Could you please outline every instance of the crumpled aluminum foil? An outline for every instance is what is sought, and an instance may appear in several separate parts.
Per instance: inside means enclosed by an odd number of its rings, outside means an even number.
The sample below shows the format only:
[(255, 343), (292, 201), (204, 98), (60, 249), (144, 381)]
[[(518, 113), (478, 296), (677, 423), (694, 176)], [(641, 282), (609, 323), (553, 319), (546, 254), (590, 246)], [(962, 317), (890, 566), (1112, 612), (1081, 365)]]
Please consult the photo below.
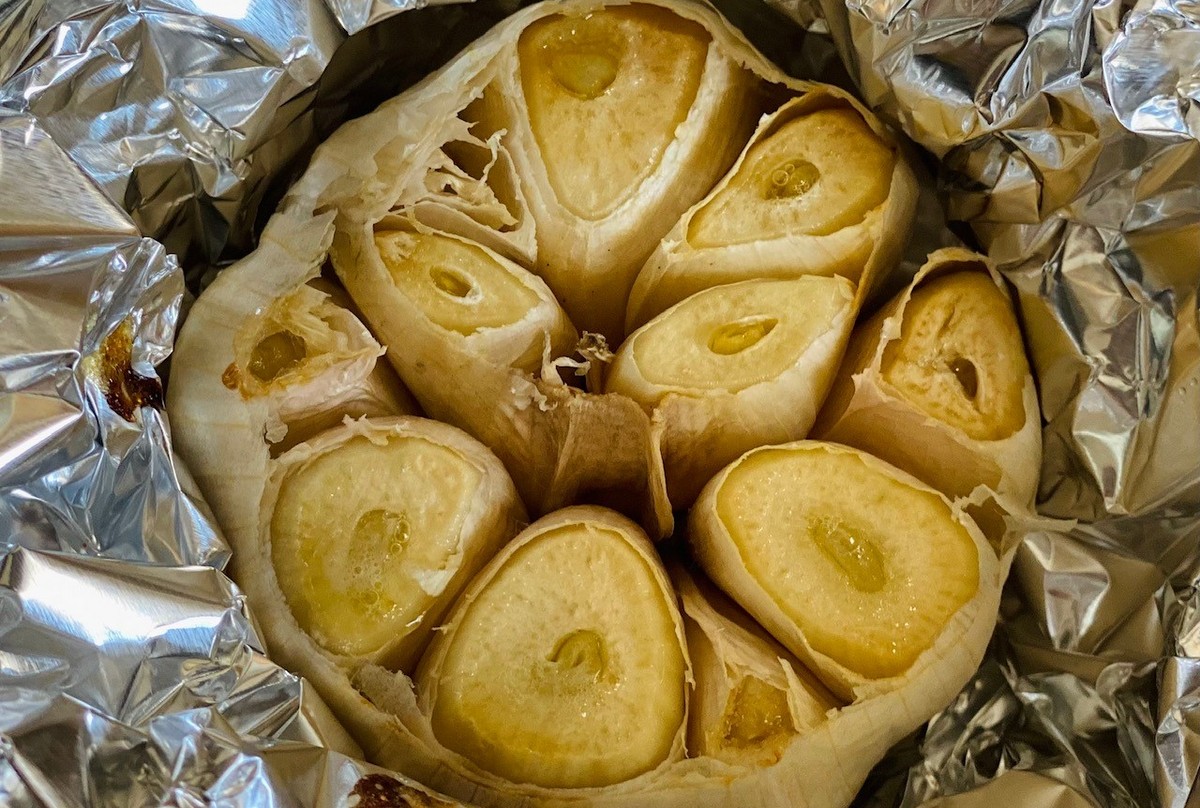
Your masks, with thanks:
[[(241, 596), (221, 572), (229, 552), (183, 468), (171, 460), (159, 376), (186, 296), (178, 255), (193, 293), (217, 267), (251, 248), (256, 227), (324, 133), (424, 74), (521, 3), (511, 0), (426, 8), (421, 0), (87, 0), (0, 0), (0, 357), (0, 803), (16, 805), (309, 805), (441, 803), (366, 763), (305, 684), (267, 660)], [(941, 215), (966, 224), (1018, 289), (1048, 423), (1041, 509), (1081, 523), (1030, 534), (1017, 555), (992, 653), (955, 702), (879, 765), (857, 804), (957, 808), (1003, 799), (1030, 806), (1186, 806), (1200, 761), (1200, 337), (1196, 308), (1200, 253), (1200, 7), (1190, 0), (954, 3), (947, 0), (725, 0), (717, 3), (767, 54), (799, 75), (859, 86), (867, 100), (934, 156), (915, 254), (949, 239)]]

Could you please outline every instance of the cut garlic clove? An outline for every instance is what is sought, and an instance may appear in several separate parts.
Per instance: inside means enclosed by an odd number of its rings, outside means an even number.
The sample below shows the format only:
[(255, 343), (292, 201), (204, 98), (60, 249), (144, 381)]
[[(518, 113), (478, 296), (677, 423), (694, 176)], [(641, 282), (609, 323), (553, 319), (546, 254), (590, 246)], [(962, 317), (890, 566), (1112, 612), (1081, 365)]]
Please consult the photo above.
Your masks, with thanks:
[(796, 737), (825, 723), (841, 703), (791, 654), (769, 637), (753, 620), (706, 581), (677, 566), (671, 569), (671, 577), (682, 604), (689, 652), (693, 663), (695, 683), (689, 707), (688, 756), (707, 756), (734, 765), (752, 767), (776, 764)]
[(1021, 429), (1026, 420), (1021, 392), (1030, 373), (1019, 329), (1008, 296), (983, 272), (959, 272), (930, 280), (916, 289), (905, 307), (900, 338), (889, 343), (883, 355), (882, 376), (909, 402), (935, 419), (964, 432), (973, 440), (992, 441), (1005, 439)]
[(271, 412), (266, 434), (274, 453), (281, 452), (349, 417), (412, 414), (417, 406), (391, 369), (375, 360), (384, 352), (348, 305), (316, 281), (296, 287), (244, 322), (233, 339), (234, 358), (221, 375), (222, 384), (247, 398), (266, 401)]
[(955, 249), (935, 252), (907, 290), (854, 332), (849, 353), (814, 431), (820, 437), (862, 448), (893, 463), (952, 496), (967, 496), (977, 485), (985, 485), (1031, 508), (1040, 471), (1040, 418), (1035, 389), (1016, 316), (1002, 281), (990, 272), (985, 257)]
[(605, 8), (586, 15), (555, 16), (541, 19), (524, 30), (518, 42), (521, 84), (532, 131), (551, 186), (563, 206), (580, 219), (591, 221), (605, 217), (635, 192), (639, 185), (657, 168), (696, 101), (711, 38), (701, 26), (652, 5)]
[(678, 302), (703, 289), (757, 277), (792, 278), (803, 275), (842, 276), (855, 283), (860, 301), (869, 291), (876, 277), (894, 266), (904, 248), (915, 209), (916, 183), (896, 144), (875, 118), (857, 106), (821, 90), (791, 101), (763, 120), (738, 163), (705, 199), (688, 211), (640, 270), (628, 299), (626, 325), (631, 331)]
[(992, 555), (977, 527), (939, 493), (869, 455), (832, 444), (803, 442), (751, 451), (712, 480), (692, 513), (690, 536), (704, 570), (791, 651), (807, 663), (843, 699), (854, 700), (856, 687), (865, 683), (902, 676), (945, 630), (955, 614), (974, 597), (980, 586), (980, 554)]
[(653, 412), (660, 428), (669, 497), (675, 508), (688, 507), (712, 474), (753, 447), (804, 438), (833, 379), (853, 323), (853, 287), (846, 279), (807, 276), (791, 280), (755, 280), (707, 289), (674, 306), (633, 334), (619, 350), (606, 382), (606, 391), (626, 395)]
[(416, 678), (438, 741), (497, 778), (551, 788), (585, 788), (622, 782), (652, 770), (679, 754), (685, 715), (685, 682), (688, 666), (680, 619), (670, 585), (645, 535), (633, 523), (605, 509), (581, 507), (562, 510), (528, 527), (473, 583), (422, 661)]
[(794, 234), (824, 236), (860, 223), (887, 200), (896, 156), (894, 148), (875, 134), (857, 111), (847, 107), (822, 109), (788, 121), (749, 148), (744, 159), (728, 183), (700, 207), (690, 221), (687, 241), (699, 248), (722, 247), (735, 244), (783, 238)]
[(746, 143), (760, 101), (755, 77), (714, 45), (711, 33), (699, 23), (652, 3), (571, 11), (538, 19), (522, 31), (515, 49), (500, 56), (496, 79), (478, 110), (479, 122), (486, 131), (503, 131), (536, 225), (538, 248), (537, 268), (581, 329), (601, 334), (615, 345), (622, 338), (625, 302), (634, 277), (656, 244), (690, 205), (705, 195)]
[[(338, 656), (370, 659), (388, 667), (407, 668), (413, 664), (429, 630), (463, 584), (514, 532), (524, 513), (508, 476), (486, 449), (455, 429), (420, 418), (349, 423), (323, 434), (277, 459), (264, 502), (264, 517), (275, 576), (298, 626), (327, 651)], [(490, 514), (481, 521), (480, 510)]]
[(565, 314), (541, 281), (505, 258), (461, 239), (438, 233), (401, 230), (386, 230), (375, 233), (375, 246), (395, 288), (437, 327), (465, 338), (468, 347), (496, 364), (533, 372), (541, 368), (547, 341), (552, 356), (559, 356), (575, 344), (575, 333)]

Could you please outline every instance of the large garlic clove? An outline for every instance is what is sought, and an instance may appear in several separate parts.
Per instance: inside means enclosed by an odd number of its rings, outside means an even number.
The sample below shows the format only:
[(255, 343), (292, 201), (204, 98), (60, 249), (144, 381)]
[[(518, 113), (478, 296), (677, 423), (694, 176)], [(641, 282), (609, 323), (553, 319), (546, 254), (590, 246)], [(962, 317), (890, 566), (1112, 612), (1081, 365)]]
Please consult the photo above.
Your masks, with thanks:
[(906, 470), (952, 496), (967, 496), (977, 485), (985, 485), (1032, 507), (1041, 466), (1040, 418), (1035, 389), (1011, 300), (999, 276), (991, 275), (985, 257), (956, 249), (934, 252), (908, 289), (855, 331), (844, 364), (814, 431), (819, 437), (860, 447)]
[(751, 448), (804, 438), (833, 379), (853, 323), (854, 288), (846, 279), (808, 276), (790, 280), (754, 280), (705, 290), (674, 306), (633, 334), (619, 350), (606, 381), (606, 391), (627, 395), (654, 413), (661, 430), (661, 442), (670, 499), (675, 508), (688, 507), (712, 474)]
[(341, 232), (330, 255), (336, 270), (374, 330), (389, 347), (388, 358), (429, 416), (459, 426), (498, 453), (530, 509), (538, 515), (581, 500), (614, 505), (640, 520), (656, 537), (670, 533), (671, 515), (666, 496), (661, 462), (648, 416), (633, 402), (617, 396), (588, 395), (563, 383), (556, 368), (546, 361), (563, 356), (575, 343), (575, 333), (543, 281), (491, 251), (447, 235), (421, 231), (419, 239), (409, 239), (399, 222), (385, 220), (380, 231), (370, 226)]
[(685, 681), (688, 665), (678, 611), (666, 577), (644, 534), (632, 522), (604, 509), (581, 507), (562, 510), (528, 527), (474, 582), (421, 662), (417, 678), (438, 741), (487, 772), (510, 781), (555, 788), (579, 788), (619, 783), (654, 769), (678, 754), (685, 715)]
[(522, 89), (530, 123), (551, 187), (564, 207), (579, 218), (590, 221), (606, 217), (656, 169), (695, 102), (711, 38), (702, 27), (652, 5), (605, 8), (586, 15), (546, 17), (525, 29), (518, 42)]
[[(418, 418), (349, 423), (323, 434), (277, 459), (264, 502), (264, 518), (275, 576), (299, 627), (331, 654), (372, 660), (389, 667), (411, 667), (431, 627), (469, 577), (511, 536), (525, 513), (505, 472), (487, 450), (453, 428)], [(491, 519), (479, 520), (480, 500), (495, 499), (499, 488)]]
[(754, 77), (716, 48), (706, 27), (662, 7), (645, 3), (618, 7), (566, 10), (563, 14), (543, 17), (524, 29), (513, 52), (501, 55), (497, 76), (478, 111), (480, 125), (487, 131), (503, 131), (536, 224), (538, 248), (537, 271), (546, 279), (576, 323), (584, 330), (600, 333), (614, 343), (622, 338), (625, 301), (636, 273), (659, 240), (687, 208), (707, 192), (735, 158), (748, 136), (759, 100)]
[(875, 134), (856, 110), (846, 107), (819, 110), (784, 123), (764, 139), (753, 144), (729, 182), (700, 207), (690, 221), (687, 240), (698, 248), (715, 247), (786, 237), (793, 234), (825, 236), (859, 223), (886, 201), (897, 156), (891, 146)]
[(751, 451), (712, 480), (692, 513), (690, 536), (704, 570), (791, 651), (805, 661), (837, 695), (852, 701), (861, 684), (903, 675), (932, 646), (964, 604), (972, 600), (980, 586), (980, 552), (992, 556), (976, 526), (940, 494), (890, 466), (856, 450), (829, 444), (803, 442)]
[(877, 120), (853, 103), (823, 91), (817, 90), (787, 103), (763, 120), (739, 161), (709, 195), (686, 213), (641, 269), (628, 299), (626, 325), (631, 331), (678, 302), (703, 289), (756, 277), (789, 278), (805, 275), (842, 275), (856, 284), (861, 301), (878, 275), (892, 267), (902, 253), (915, 209), (916, 183), (896, 144)]
[(758, 625), (712, 585), (678, 566), (671, 568), (671, 576), (682, 605), (689, 652), (693, 664), (695, 683), (689, 707), (688, 753), (693, 757), (711, 757), (733, 765), (752, 767), (776, 764), (796, 737), (825, 723), (840, 703), (793, 655), (769, 637)]

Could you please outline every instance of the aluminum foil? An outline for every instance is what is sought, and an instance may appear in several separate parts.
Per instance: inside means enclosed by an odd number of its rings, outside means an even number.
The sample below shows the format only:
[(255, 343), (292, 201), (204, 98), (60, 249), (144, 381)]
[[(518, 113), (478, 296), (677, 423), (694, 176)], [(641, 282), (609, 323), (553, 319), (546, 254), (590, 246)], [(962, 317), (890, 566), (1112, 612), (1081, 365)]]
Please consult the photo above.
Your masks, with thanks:
[[(433, 69), (521, 2), (500, 0), (427, 8), (422, 0), (0, 0), (0, 357), (0, 803), (18, 805), (435, 805), (444, 803), (367, 764), (304, 683), (268, 661), (240, 594), (221, 572), (229, 552), (183, 467), (172, 461), (160, 378), (179, 316), (189, 291), (253, 245), (255, 229), (326, 132)], [(726, 0), (716, 3), (771, 57), (798, 75), (850, 85), (926, 150), (936, 181), (926, 185), (915, 255), (953, 238), (941, 225), (945, 214), (991, 252), (1019, 292), (1047, 422), (1041, 510), (1080, 523), (1030, 534), (1018, 552), (991, 654), (959, 699), (880, 764), (859, 799), (859, 805), (960, 808), (1005, 801), (1028, 806), (1186, 806), (1200, 761), (1200, 330), (1195, 307), (1200, 268), (1200, 9), (1194, 2), (954, 2), (950, 0)]]

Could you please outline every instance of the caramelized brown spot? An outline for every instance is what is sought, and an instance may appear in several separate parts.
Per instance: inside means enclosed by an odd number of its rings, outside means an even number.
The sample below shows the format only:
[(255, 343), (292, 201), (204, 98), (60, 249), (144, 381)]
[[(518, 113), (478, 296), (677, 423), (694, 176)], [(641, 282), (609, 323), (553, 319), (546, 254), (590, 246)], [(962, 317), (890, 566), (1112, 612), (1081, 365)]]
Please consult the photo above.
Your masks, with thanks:
[(432, 797), (394, 778), (380, 774), (371, 774), (360, 779), (348, 796), (359, 797), (355, 808), (435, 808), (439, 806), (452, 806), (457, 804)]
[(221, 376), (221, 381), (226, 388), (232, 390), (236, 390), (240, 387), (241, 377), (240, 371), (236, 363), (230, 363)]
[(161, 409), (163, 405), (163, 393), (161, 384), (157, 378), (145, 377), (135, 372), (132, 366), (132, 326), (127, 318), (104, 339), (97, 357), (88, 366), (93, 371), (111, 409), (127, 421), (134, 422), (136, 411), (145, 406)]

